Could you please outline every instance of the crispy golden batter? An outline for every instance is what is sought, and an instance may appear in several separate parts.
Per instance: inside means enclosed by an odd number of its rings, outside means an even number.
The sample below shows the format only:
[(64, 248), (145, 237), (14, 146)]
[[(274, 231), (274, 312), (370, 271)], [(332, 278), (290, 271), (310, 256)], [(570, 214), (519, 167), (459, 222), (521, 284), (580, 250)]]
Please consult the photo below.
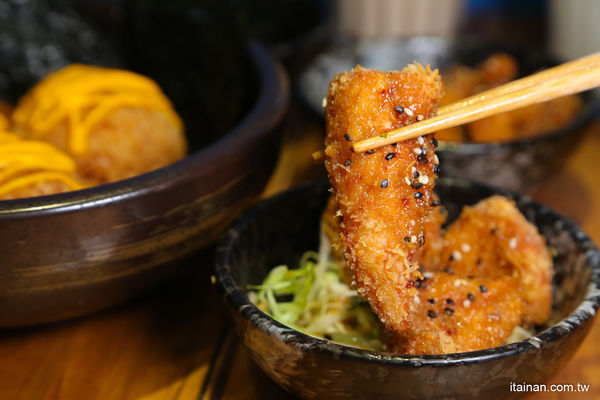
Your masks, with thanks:
[(351, 269), (357, 290), (369, 303), (386, 326), (397, 334), (410, 331), (414, 309), (414, 299), (417, 293), (414, 283), (421, 275), (414, 261), (415, 252), (424, 240), (424, 221), (432, 209), (431, 203), (434, 199), (432, 191), (437, 169), (435, 147), (430, 136), (385, 146), (368, 153), (355, 153), (350, 150), (353, 142), (368, 138), (431, 116), (435, 113), (442, 89), (438, 73), (417, 65), (412, 65), (400, 71), (386, 73), (358, 67), (352, 71), (336, 75), (330, 84), (326, 108), (326, 166), (329, 173), (340, 218), (340, 233), (346, 259)]
[(419, 302), (413, 315), (412, 332), (405, 336), (393, 338), (388, 343), (392, 351), (410, 354), (442, 354), (476, 350), (494, 347), (504, 343), (513, 330), (521, 321), (524, 306), (521, 300), (519, 282), (517, 278), (506, 276), (494, 279), (465, 278), (452, 274), (441, 272), (423, 282), (419, 291)]
[(427, 270), (446, 268), (459, 275), (490, 279), (505, 276), (517, 277), (523, 289), (522, 293), (525, 304), (524, 324), (529, 325), (543, 324), (549, 317), (552, 298), (552, 260), (544, 240), (535, 226), (526, 220), (511, 200), (501, 196), (492, 196), (471, 207), (465, 207), (459, 218), (450, 225), (445, 236), (440, 258), (442, 263), (438, 266), (428, 263), (427, 257), (423, 257), (423, 262)]

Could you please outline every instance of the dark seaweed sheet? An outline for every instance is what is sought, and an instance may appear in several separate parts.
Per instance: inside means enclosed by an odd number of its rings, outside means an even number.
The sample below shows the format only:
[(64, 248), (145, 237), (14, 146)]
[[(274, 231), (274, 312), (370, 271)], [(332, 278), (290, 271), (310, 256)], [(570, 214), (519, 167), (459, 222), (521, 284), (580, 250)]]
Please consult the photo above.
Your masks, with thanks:
[(57, 2), (34, 0), (0, 0), (0, 99), (13, 103), (33, 85), (49, 73), (74, 62), (79, 62), (97, 65), (117, 66), (121, 65), (111, 45), (101, 37), (72, 10)]

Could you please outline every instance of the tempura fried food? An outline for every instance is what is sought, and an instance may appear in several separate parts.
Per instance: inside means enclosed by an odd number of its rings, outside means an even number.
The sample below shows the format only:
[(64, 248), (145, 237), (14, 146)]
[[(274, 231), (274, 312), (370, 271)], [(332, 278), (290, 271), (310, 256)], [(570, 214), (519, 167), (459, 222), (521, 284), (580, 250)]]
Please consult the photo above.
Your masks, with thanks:
[(77, 162), (82, 178), (99, 183), (111, 182), (143, 173), (171, 163), (183, 157), (186, 151), (186, 143), (183, 134), (183, 124), (170, 103), (157, 84), (148, 78), (128, 71), (75, 64), (48, 76), (26, 94), (19, 103), (13, 114), (15, 129), (27, 138), (44, 139), (73, 156)]
[(351, 149), (352, 143), (434, 116), (442, 90), (440, 78), (437, 72), (418, 65), (411, 65), (401, 71), (381, 72), (358, 67), (351, 71), (336, 75), (330, 84), (326, 102), (326, 166), (329, 174), (340, 219), (340, 233), (346, 259), (351, 270), (357, 292), (368, 301), (385, 326), (399, 335), (411, 330), (414, 299), (417, 294), (414, 282), (422, 276), (414, 259), (416, 251), (424, 242), (424, 223), (433, 208), (433, 184), (439, 167), (435, 151), (436, 141), (430, 137), (420, 137), (364, 153), (354, 153)]
[(9, 132), (0, 131), (0, 200), (5, 200), (39, 196), (60, 193), (83, 188), (87, 186), (76, 177), (76, 164), (73, 159), (50, 144), (41, 141), (23, 140), (18, 136)]

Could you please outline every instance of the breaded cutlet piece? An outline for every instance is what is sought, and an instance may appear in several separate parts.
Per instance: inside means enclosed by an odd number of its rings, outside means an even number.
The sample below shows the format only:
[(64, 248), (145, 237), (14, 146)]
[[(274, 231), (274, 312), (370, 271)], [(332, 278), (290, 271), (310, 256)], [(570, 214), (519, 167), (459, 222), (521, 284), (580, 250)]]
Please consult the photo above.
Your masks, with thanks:
[(414, 259), (415, 253), (424, 241), (424, 221), (431, 212), (434, 199), (432, 190), (438, 169), (438, 161), (435, 152), (435, 140), (428, 136), (412, 139), (364, 153), (356, 153), (351, 150), (352, 143), (434, 116), (442, 91), (439, 73), (418, 65), (410, 65), (401, 71), (383, 72), (357, 67), (353, 70), (336, 75), (331, 82), (326, 100), (326, 166), (329, 174), (340, 222), (340, 232), (345, 258), (352, 272), (353, 285), (361, 296), (366, 299), (385, 326), (397, 335), (410, 330), (411, 316), (417, 291), (413, 284), (421, 275)]

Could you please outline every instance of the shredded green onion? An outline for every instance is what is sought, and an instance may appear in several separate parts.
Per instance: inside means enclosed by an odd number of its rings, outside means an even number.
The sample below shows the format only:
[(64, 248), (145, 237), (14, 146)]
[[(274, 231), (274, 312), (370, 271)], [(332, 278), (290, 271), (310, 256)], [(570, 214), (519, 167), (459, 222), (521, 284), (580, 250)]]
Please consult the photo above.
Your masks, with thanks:
[(341, 264), (331, 259), (330, 245), (326, 235), (322, 234), (319, 252), (307, 251), (302, 255), (297, 268), (291, 269), (284, 265), (274, 267), (260, 285), (249, 285), (251, 299), (264, 311), (280, 322), (304, 333), (351, 346), (380, 351), (382, 347), (380, 336), (380, 322), (366, 302), (342, 280)]

